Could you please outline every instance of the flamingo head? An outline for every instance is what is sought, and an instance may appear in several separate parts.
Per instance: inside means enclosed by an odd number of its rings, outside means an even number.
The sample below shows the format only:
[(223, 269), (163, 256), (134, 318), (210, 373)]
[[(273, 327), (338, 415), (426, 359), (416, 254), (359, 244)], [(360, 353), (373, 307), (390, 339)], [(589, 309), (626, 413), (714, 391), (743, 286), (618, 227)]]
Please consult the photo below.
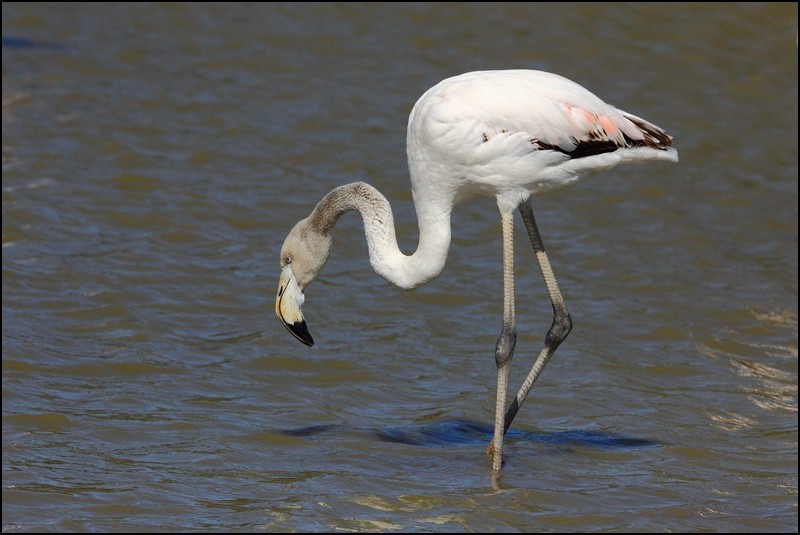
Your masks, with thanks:
[(275, 307), (276, 315), (291, 334), (304, 344), (310, 346), (314, 343), (300, 309), (305, 299), (304, 290), (321, 271), (329, 256), (331, 244), (331, 235), (316, 231), (311, 223), (312, 218), (307, 218), (297, 223), (288, 234), (281, 249), (280, 258), (280, 275)]

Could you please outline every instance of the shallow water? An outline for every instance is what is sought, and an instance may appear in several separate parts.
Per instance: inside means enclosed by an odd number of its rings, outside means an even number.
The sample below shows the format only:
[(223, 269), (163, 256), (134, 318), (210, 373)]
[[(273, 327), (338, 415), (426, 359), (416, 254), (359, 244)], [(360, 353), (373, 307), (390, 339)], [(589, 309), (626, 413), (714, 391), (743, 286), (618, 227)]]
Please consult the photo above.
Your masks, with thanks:
[[(470, 4), (202, 5), (3, 3), (3, 531), (343, 531), (797, 531), (797, 4), (474, 5)], [(359, 179), (371, 182), (393, 202), (401, 245), (411, 251), (418, 239), (405, 162), (405, 123), (414, 100), (437, 81), (462, 71), (515, 67), (544, 69), (575, 79), (609, 102), (661, 125), (674, 136), (682, 162), (619, 168), (578, 186), (534, 199), (537, 220), (575, 324), (511, 427), (502, 475), (493, 479), (484, 449), (491, 433), (495, 380), (493, 350), (501, 318), (499, 217), (491, 199), (458, 207), (447, 268), (436, 281), (414, 292), (397, 291), (371, 272), (358, 217), (341, 218), (330, 263), (308, 291), (305, 312), (317, 344), (308, 350), (286, 333), (272, 313), (279, 248), (288, 230), (332, 187)], [(550, 307), (525, 235), (518, 231), (518, 339), (511, 389), (521, 382), (550, 322)]]

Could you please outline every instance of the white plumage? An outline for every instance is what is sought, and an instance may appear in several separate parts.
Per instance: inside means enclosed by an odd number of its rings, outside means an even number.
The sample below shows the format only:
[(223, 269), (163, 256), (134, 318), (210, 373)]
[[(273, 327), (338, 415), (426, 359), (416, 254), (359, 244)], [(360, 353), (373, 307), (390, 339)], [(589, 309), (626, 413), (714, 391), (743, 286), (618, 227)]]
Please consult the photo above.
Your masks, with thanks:
[[(542, 71), (512, 70), (472, 72), (444, 80), (426, 92), (418, 101), (410, 114), (407, 141), (412, 190), (420, 192), (420, 200), (445, 204), (453, 194), (455, 204), (475, 195), (510, 196), (505, 210), (512, 211), (532, 193), (541, 193), (565, 186), (589, 175), (628, 161), (663, 160), (677, 161), (677, 151), (669, 146), (669, 137), (657, 126), (605, 103), (583, 87), (563, 77)], [(617, 150), (575, 158), (569, 155), (582, 144), (588, 148), (614, 145)], [(430, 185), (436, 190), (426, 195)]]

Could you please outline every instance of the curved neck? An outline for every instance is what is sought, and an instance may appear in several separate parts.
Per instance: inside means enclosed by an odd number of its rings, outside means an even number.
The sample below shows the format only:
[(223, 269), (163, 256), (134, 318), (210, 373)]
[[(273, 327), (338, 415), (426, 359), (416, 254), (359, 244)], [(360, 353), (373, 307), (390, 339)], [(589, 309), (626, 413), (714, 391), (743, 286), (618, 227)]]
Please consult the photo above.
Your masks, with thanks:
[(404, 289), (413, 289), (427, 283), (438, 275), (444, 267), (450, 243), (450, 204), (445, 207), (423, 206), (416, 202), (420, 236), (418, 247), (412, 255), (403, 254), (397, 242), (392, 210), (389, 201), (376, 189), (363, 181), (338, 187), (326, 195), (317, 205), (309, 218), (312, 228), (329, 238), (337, 221), (344, 212), (357, 211), (361, 214), (368, 246), (371, 265), (378, 274), (391, 283)]

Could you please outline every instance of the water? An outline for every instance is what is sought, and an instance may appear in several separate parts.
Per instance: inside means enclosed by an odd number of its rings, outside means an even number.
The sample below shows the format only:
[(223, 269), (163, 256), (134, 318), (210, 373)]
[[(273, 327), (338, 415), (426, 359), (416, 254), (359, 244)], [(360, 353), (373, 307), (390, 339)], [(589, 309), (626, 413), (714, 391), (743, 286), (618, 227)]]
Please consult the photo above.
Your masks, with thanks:
[[(402, 4), (271, 5), (3, 4), (3, 531), (349, 531), (797, 531), (797, 4), (632, 5)], [(489, 441), (495, 378), (493, 350), (501, 318), (499, 217), (490, 199), (460, 206), (454, 216), (454, 240), (447, 267), (435, 282), (409, 294), (389, 286), (371, 271), (358, 217), (341, 219), (329, 265), (307, 292), (305, 312), (317, 344), (308, 350), (286, 333), (273, 314), (279, 248), (287, 231), (331, 188), (355, 180), (369, 180), (392, 200), (402, 247), (411, 251), (418, 239), (405, 166), (405, 122), (415, 99), (439, 80), (464, 71), (515, 67), (546, 69), (574, 79), (606, 100), (661, 125), (674, 135), (682, 162), (627, 167), (534, 201), (538, 222), (576, 327), (549, 365), (509, 432), (505, 470), (493, 480), (484, 448)], [(518, 341), (511, 382), (520, 384), (550, 322), (549, 304), (524, 234), (518, 230)]]

